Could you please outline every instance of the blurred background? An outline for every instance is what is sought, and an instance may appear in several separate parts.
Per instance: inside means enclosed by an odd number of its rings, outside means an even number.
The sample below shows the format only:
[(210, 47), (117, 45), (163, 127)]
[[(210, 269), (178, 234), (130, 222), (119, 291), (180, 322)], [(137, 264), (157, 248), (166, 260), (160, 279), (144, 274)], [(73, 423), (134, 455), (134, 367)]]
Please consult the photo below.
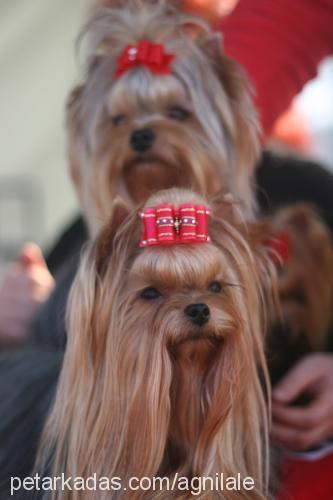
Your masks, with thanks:
[(74, 43), (77, 34), (85, 18), (89, 0), (34, 0), (30, 1), (14, 0), (0, 0), (0, 30), (1, 34), (0, 55), (0, 217), (0, 259), (2, 263), (12, 257), (24, 241), (35, 241), (45, 249), (50, 246), (56, 235), (72, 215), (77, 212), (76, 200), (67, 174), (66, 163), (64, 124), (64, 105), (69, 90), (78, 77), (78, 66), (75, 60)]
[[(88, 10), (89, 0), (29, 0), (0, 0), (0, 30), (1, 34), (0, 57), (0, 143), (1, 147), (0, 166), (0, 273), (6, 261), (13, 257), (25, 241), (36, 241), (45, 251), (50, 247), (63, 227), (79, 209), (67, 174), (64, 123), (64, 106), (68, 92), (79, 77), (79, 70), (74, 51), (74, 41)], [(295, 151), (320, 160), (328, 168), (333, 169), (333, 58), (322, 62), (317, 79), (309, 83), (295, 100), (292, 107), (277, 122), (272, 140), (274, 147)], [(225, 0), (221, 11), (224, 15), (235, 4), (235, 0)]]

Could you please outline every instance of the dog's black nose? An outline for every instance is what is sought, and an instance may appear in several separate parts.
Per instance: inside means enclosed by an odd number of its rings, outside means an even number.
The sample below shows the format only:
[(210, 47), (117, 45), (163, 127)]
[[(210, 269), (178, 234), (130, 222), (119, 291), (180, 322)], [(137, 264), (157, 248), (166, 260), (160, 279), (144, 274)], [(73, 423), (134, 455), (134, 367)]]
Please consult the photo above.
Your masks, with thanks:
[(203, 324), (207, 323), (210, 318), (210, 310), (208, 306), (206, 304), (202, 303), (198, 303), (194, 304), (191, 304), (185, 308), (185, 313), (192, 322), (200, 326), (205, 325)]
[(135, 130), (132, 134), (130, 138), (130, 145), (132, 149), (138, 152), (142, 153), (150, 149), (155, 139), (155, 133), (150, 129), (142, 129), (138, 130)]

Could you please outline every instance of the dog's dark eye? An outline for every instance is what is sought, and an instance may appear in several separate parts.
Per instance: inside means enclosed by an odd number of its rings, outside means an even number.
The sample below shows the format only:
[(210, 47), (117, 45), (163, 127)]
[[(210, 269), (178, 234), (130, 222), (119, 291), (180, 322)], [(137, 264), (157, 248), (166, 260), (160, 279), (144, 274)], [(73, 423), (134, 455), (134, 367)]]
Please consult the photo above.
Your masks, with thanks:
[(123, 115), (117, 115), (113, 117), (112, 118), (112, 123), (116, 126), (117, 126), (123, 123), (125, 119), (125, 116)]
[(222, 284), (217, 281), (213, 281), (215, 282), (210, 283), (208, 287), (208, 291), (209, 290), (214, 293), (220, 293), (222, 289)]
[(156, 288), (152, 287), (148, 287), (142, 290), (140, 295), (141, 297), (142, 298), (146, 300), (151, 300), (158, 299), (162, 295)]
[(167, 114), (169, 118), (174, 119), (172, 120), (184, 121), (189, 118), (190, 114), (191, 113), (187, 110), (179, 106), (175, 106), (169, 109)]

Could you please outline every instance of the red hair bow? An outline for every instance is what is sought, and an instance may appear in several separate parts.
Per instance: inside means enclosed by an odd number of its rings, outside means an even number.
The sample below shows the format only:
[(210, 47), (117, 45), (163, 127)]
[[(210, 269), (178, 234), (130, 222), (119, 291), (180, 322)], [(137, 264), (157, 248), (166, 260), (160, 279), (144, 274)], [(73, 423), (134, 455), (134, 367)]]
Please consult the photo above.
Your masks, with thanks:
[(272, 259), (276, 265), (284, 265), (290, 260), (292, 252), (291, 251), (291, 245), (289, 235), (286, 233), (278, 233), (266, 241), (267, 246), (272, 250)]
[(163, 44), (154, 44), (146, 40), (141, 40), (137, 46), (132, 45), (128, 45), (121, 54), (118, 59), (115, 75), (116, 77), (120, 77), (125, 72), (132, 69), (137, 66), (142, 65), (146, 66), (151, 72), (165, 75), (171, 73), (170, 65), (176, 55), (166, 53)]
[(146, 208), (140, 215), (144, 225), (144, 229), (140, 243), (140, 247), (156, 246), (161, 245), (186, 244), (204, 243), (210, 241), (208, 233), (208, 217), (211, 212), (209, 208), (203, 205), (183, 204), (177, 208), (170, 204), (162, 204), (155, 207)]

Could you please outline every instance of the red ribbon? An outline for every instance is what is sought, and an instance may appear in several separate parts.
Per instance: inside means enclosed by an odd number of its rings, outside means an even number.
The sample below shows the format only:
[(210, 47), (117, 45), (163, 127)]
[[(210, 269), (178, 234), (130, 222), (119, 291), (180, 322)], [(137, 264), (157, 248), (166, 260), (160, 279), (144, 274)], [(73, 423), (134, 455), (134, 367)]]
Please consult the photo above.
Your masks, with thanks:
[(271, 237), (266, 240), (266, 244), (270, 249), (272, 251), (271, 254), (272, 259), (276, 265), (283, 265), (287, 263), (290, 259), (292, 254), (291, 247), (290, 239), (288, 233), (279, 233)]
[(208, 217), (211, 212), (209, 208), (203, 205), (183, 204), (177, 208), (170, 204), (162, 204), (155, 207), (146, 208), (140, 215), (144, 226), (144, 230), (140, 242), (140, 247), (181, 244), (189, 244), (210, 242), (210, 238), (208, 234)]
[(141, 40), (137, 46), (133, 45), (128, 45), (120, 55), (118, 59), (115, 74), (116, 77), (120, 77), (124, 73), (132, 69), (137, 66), (143, 65), (147, 67), (151, 72), (166, 75), (171, 73), (171, 69), (170, 66), (176, 55), (166, 53), (163, 44), (154, 44), (146, 40)]

